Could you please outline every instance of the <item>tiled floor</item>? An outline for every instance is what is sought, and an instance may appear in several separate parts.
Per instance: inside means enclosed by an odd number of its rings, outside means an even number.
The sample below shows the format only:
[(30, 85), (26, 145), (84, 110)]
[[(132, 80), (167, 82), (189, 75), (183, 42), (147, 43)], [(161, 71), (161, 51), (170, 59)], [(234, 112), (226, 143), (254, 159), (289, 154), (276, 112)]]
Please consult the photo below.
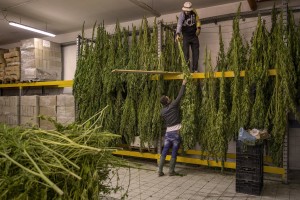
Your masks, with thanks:
[[(134, 160), (142, 165), (139, 169), (135, 168), (128, 169), (124, 168), (119, 169), (119, 178), (118, 183), (123, 186), (123, 190), (104, 198), (106, 200), (118, 200), (128, 191), (125, 199), (138, 200), (171, 200), (175, 199), (186, 200), (200, 200), (204, 199), (217, 200), (228, 200), (232, 199), (243, 200), (254, 199), (269, 200), (273, 199), (292, 200), (300, 200), (300, 184), (291, 183), (287, 185), (281, 183), (279, 178), (265, 176), (263, 190), (261, 196), (255, 196), (235, 192), (235, 172), (226, 172), (222, 174), (220, 171), (202, 167), (194, 167), (181, 165), (177, 165), (176, 171), (184, 175), (182, 176), (171, 176), (166, 175), (162, 177), (157, 177), (157, 168), (155, 162)], [(113, 177), (113, 184), (117, 184), (117, 178)], [(168, 166), (166, 163), (164, 170), (166, 173), (168, 170)]]

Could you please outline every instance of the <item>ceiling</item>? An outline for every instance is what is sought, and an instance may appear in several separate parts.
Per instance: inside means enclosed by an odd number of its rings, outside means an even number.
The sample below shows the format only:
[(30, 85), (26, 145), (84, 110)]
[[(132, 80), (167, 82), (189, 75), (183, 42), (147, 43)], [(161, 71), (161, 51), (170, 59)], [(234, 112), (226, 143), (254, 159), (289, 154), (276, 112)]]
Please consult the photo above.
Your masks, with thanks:
[[(113, 24), (118, 20), (122, 22), (130, 21), (140, 19), (144, 16), (149, 17), (154, 16), (150, 12), (133, 3), (133, 0), (0, 0), (0, 45), (15, 43), (21, 40), (36, 37), (41, 37), (41, 35), (28, 31), (24, 30), (8, 25), (8, 21), (13, 21), (27, 25), (36, 28), (49, 31), (57, 35), (81, 30), (83, 24), (85, 21), (85, 28), (91, 28), (95, 22), (105, 22), (106, 25)], [(142, 2), (157, 11), (162, 15), (172, 13), (180, 12), (181, 8), (186, 0), (135, 0), (137, 2)], [(238, 2), (241, 0), (191, 0), (194, 8), (202, 8), (231, 3)]]
[[(140, 19), (144, 16), (149, 17), (154, 15), (129, 0), (0, 0), (0, 10), (2, 11), (0, 14), (0, 45), (15, 43), (23, 39), (38, 37), (42, 37), (40, 35), (8, 25), (8, 21), (13, 21), (27, 25), (36, 28), (49, 31), (57, 35), (81, 30), (82, 26), (85, 21), (85, 28), (91, 28), (95, 22), (105, 22), (105, 24), (114, 24), (117, 20), (123, 22)], [(179, 12), (185, 0), (139, 0), (163, 15), (170, 13)], [(233, 2), (238, 2), (239, 0), (197, 0), (193, 1), (193, 8), (201, 8)]]

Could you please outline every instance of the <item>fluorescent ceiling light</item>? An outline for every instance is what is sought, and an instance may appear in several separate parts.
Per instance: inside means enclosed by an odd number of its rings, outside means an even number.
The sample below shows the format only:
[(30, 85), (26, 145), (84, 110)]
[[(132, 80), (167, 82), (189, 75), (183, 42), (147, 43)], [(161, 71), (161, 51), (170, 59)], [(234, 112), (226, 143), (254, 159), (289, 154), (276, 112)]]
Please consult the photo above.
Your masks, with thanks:
[(21, 24), (15, 22), (11, 22), (10, 20), (9, 25), (24, 29), (35, 32), (49, 36), (54, 37), (57, 35), (48, 32), (37, 29)]

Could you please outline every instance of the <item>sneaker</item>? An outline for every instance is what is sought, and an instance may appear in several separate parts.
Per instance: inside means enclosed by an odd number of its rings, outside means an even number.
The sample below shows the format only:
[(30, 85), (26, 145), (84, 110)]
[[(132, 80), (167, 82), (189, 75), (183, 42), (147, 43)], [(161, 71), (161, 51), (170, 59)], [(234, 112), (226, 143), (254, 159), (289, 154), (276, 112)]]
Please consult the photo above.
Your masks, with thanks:
[(198, 73), (197, 69), (196, 71), (195, 69), (194, 73)]
[(163, 172), (159, 172), (158, 175), (159, 177), (164, 176), (164, 173)]

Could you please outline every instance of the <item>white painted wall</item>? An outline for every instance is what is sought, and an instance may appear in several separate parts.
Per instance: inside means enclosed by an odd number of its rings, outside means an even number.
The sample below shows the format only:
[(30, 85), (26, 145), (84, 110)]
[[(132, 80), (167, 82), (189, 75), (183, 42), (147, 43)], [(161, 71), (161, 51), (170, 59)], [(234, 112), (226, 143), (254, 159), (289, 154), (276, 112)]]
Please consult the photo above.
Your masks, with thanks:
[[(74, 77), (76, 69), (76, 62), (77, 46), (75, 45), (71, 45), (63, 47), (62, 48), (63, 58), (62, 63), (63, 61), (63, 80), (72, 80)], [(72, 93), (72, 88), (64, 88), (63, 93)]]

